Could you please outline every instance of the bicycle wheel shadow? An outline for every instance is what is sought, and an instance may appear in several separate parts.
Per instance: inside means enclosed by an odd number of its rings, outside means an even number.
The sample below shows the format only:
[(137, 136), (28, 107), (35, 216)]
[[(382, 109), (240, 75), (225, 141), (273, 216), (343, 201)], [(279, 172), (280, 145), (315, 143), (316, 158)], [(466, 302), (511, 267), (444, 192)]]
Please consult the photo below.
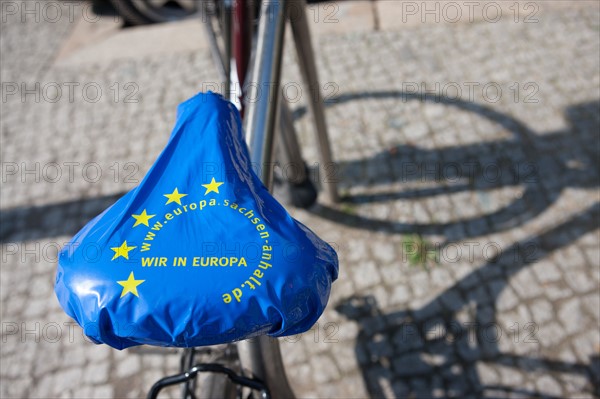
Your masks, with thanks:
[[(452, 242), (518, 228), (547, 210), (567, 188), (593, 189), (599, 186), (597, 133), (600, 129), (598, 114), (600, 100), (569, 106), (565, 111), (566, 128), (554, 131), (537, 132), (514, 118), (478, 104), (419, 93), (389, 92), (372, 92), (345, 95), (330, 100), (328, 106), (361, 99), (395, 99), (409, 101), (434, 102), (475, 114), (496, 124), (512, 134), (510, 139), (432, 149), (403, 145), (383, 151), (370, 158), (339, 162), (339, 183), (351, 187), (363, 184), (384, 187), (375, 194), (348, 195), (342, 200), (347, 204), (373, 204), (405, 199), (422, 200), (436, 196), (467, 192), (482, 192), (513, 186), (522, 187), (522, 195), (505, 206), (477, 216), (437, 223), (411, 223), (349, 213), (342, 207), (319, 204), (311, 210), (316, 215), (344, 225), (390, 234), (442, 235), (446, 240), (440, 248)], [(468, 395), (479, 397), (496, 397), (514, 395), (522, 397), (553, 397), (528, 386), (487, 385), (477, 364), (490, 363), (529, 372), (574, 374), (586, 378), (589, 393), (600, 397), (600, 357), (592, 356), (585, 364), (502, 352), (495, 336), (501, 326), (496, 320), (496, 302), (511, 276), (597, 227), (600, 205), (597, 203), (570, 219), (540, 234), (515, 243), (476, 271), (472, 272), (422, 307), (384, 314), (372, 296), (353, 296), (335, 306), (337, 311), (359, 324), (355, 354), (367, 389), (371, 397), (462, 397)], [(458, 173), (451, 185), (427, 172), (439, 168), (440, 164), (459, 165), (458, 171), (470, 170), (470, 174)], [(384, 186), (396, 182), (407, 183), (417, 182), (436, 183), (434, 187), (392, 191)], [(495, 165), (503, 179), (488, 179), (482, 171), (486, 165)], [(466, 164), (482, 165), (473, 174)], [(418, 166), (406, 173), (405, 164)], [(296, 117), (302, 116), (304, 109), (296, 110)], [(535, 247), (536, 253), (523, 250)]]
[[(495, 302), (511, 277), (524, 268), (597, 227), (597, 222), (600, 216), (599, 202), (567, 221), (544, 232), (516, 243), (483, 266), (456, 283), (421, 308), (383, 314), (372, 296), (357, 296), (349, 298), (336, 306), (338, 312), (359, 325), (355, 351), (362, 372), (365, 385), (371, 397), (413, 397), (417, 398), (474, 396), (479, 397), (497, 397), (502, 394), (512, 394), (521, 397), (556, 397), (534, 390), (498, 385), (485, 385), (479, 374), (477, 365), (482, 362), (516, 368), (526, 372), (567, 373), (585, 377), (588, 381), (588, 393), (598, 397), (600, 393), (600, 357), (594, 355), (588, 364), (561, 361), (501, 352), (497, 344), (502, 335), (496, 317)], [(458, 313), (473, 306), (472, 319), (467, 323)], [(523, 255), (522, 248), (533, 245), (538, 249), (535, 254)], [(485, 275), (499, 276), (482, 280)], [(565, 235), (571, 238), (565, 242)]]
[[(597, 113), (600, 101), (578, 104), (567, 108), (565, 114), (569, 126), (563, 130), (538, 134), (523, 123), (512, 117), (480, 104), (428, 94), (397, 92), (369, 92), (339, 96), (329, 100), (326, 106), (331, 107), (351, 101), (366, 99), (393, 99), (436, 103), (475, 114), (501, 127), (512, 134), (512, 139), (447, 147), (440, 149), (424, 149), (410, 145), (388, 148), (371, 158), (337, 162), (338, 174), (335, 178), (341, 186), (360, 187), (363, 181), (375, 186), (397, 182), (404, 183), (420, 182), (431, 183), (427, 188), (378, 192), (374, 194), (347, 195), (342, 199), (343, 203), (354, 205), (381, 203), (405, 199), (417, 200), (442, 195), (470, 192), (487, 197), (487, 191), (509, 187), (522, 186), (523, 194), (508, 205), (482, 215), (437, 223), (409, 223), (353, 214), (337, 207), (319, 204), (310, 210), (316, 215), (346, 225), (380, 232), (420, 234), (446, 234), (449, 243), (470, 237), (485, 235), (517, 227), (539, 215), (560, 197), (562, 191), (567, 188), (593, 188), (599, 186), (597, 133), (600, 129)], [(445, 166), (453, 175), (449, 176), (439, 173)], [(304, 108), (295, 111), (296, 119), (305, 113)], [(490, 178), (486, 170), (494, 168), (495, 177)]]

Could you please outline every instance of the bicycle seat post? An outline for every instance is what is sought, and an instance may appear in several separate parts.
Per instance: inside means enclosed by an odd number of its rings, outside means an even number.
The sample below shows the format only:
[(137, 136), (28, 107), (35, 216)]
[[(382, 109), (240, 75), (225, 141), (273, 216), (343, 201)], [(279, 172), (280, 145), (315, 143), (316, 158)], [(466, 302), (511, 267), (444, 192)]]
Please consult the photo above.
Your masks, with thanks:
[(285, 4), (287, 0), (262, 2), (261, 8), (254, 66), (251, 78), (252, 85), (248, 88), (248, 97), (253, 100), (249, 102), (244, 123), (251, 161), (261, 169), (256, 172), (269, 191), (272, 187), (272, 171), (273, 145), (279, 113), (279, 97), (281, 66), (285, 29)]
[[(248, 105), (245, 121), (246, 140), (248, 144), (251, 161), (260, 168), (257, 173), (268, 190), (272, 188), (273, 171), (272, 164), (274, 138), (279, 116), (279, 98), (281, 67), (286, 19), (287, 0), (279, 1), (264, 1), (261, 5), (255, 63), (251, 79), (253, 83), (249, 89), (249, 98), (254, 99)], [(254, 339), (239, 342), (238, 347), (242, 367), (251, 371), (254, 377), (259, 378), (267, 384), (274, 398), (295, 398), (285, 374), (278, 341), (265, 336), (261, 336)], [(264, 93), (264, 88), (268, 88), (268, 94)]]

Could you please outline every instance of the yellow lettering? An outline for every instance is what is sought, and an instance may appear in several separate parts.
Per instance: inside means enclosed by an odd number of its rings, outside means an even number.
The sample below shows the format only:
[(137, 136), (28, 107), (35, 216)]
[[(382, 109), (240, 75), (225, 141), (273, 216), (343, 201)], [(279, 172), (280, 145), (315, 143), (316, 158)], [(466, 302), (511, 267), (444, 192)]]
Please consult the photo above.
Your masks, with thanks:
[(149, 267), (156, 266), (154, 267), (166, 266), (167, 258), (165, 257), (157, 258), (159, 257), (142, 257), (142, 266), (145, 267)]
[(240, 300), (242, 296), (242, 291), (238, 288), (234, 288), (236, 289), (233, 289), (232, 293), (235, 298), (237, 302), (241, 302)]
[(153, 264), (153, 260), (157, 259), (155, 258), (150, 258), (142, 257), (142, 266), (145, 267), (152, 266)]
[(254, 281), (258, 286), (261, 286), (261, 283), (253, 277), (250, 277), (250, 280)]
[(264, 274), (263, 272), (258, 269), (256, 269), (253, 274), (257, 277), (259, 278), (263, 278)]
[(258, 266), (260, 268), (264, 270), (265, 270), (272, 267), (273, 266), (269, 263), (263, 261), (262, 260)]
[(150, 241), (154, 239), (155, 235), (155, 233), (154, 233), (150, 231), (149, 231), (144, 239), (146, 241)]
[(177, 257), (173, 258), (173, 266), (181, 266), (185, 267), (187, 262), (187, 258), (183, 257)]

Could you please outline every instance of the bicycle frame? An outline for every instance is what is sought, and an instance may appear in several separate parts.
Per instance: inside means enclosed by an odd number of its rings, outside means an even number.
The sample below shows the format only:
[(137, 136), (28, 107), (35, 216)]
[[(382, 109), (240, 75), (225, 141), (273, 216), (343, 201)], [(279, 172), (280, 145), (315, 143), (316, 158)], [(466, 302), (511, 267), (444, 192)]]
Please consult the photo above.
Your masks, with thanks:
[[(280, 97), (280, 78), (284, 39), (290, 4), (294, 3), (299, 10), (304, 10), (305, 0), (269, 0), (261, 2), (260, 15), (255, 54), (253, 58), (252, 73), (248, 93), (242, 93), (253, 101), (241, 102), (241, 111), (244, 118), (244, 127), (251, 160), (260, 168), (256, 171), (268, 190), (272, 189), (274, 144), (280, 116), (289, 114), (289, 110), (283, 107)], [(253, 17), (251, 0), (225, 0), (225, 7), (231, 7), (229, 11), (235, 17), (225, 16), (223, 29), (234, 34), (223, 33), (225, 54), (221, 56), (216, 46), (212, 46), (216, 61), (223, 60), (225, 64), (219, 69), (224, 72), (226, 93), (231, 100), (235, 100), (231, 86), (232, 68), (236, 69), (238, 83), (244, 84), (249, 63)], [(251, 372), (253, 376), (265, 382), (274, 397), (295, 398), (289, 385), (285, 372), (278, 341), (265, 336), (237, 343), (242, 367)], [(300, 11), (291, 22), (302, 74), (309, 92), (309, 108), (313, 116), (323, 165), (332, 163), (331, 151), (327, 133), (323, 102), (320, 92), (307, 21), (304, 12)], [(339, 201), (336, 185), (332, 182), (325, 185), (330, 201), (335, 202)], [(287, 146), (295, 135), (283, 135), (282, 145)], [(282, 124), (291, 126), (291, 117)], [(259, 91), (268, 87), (268, 95)], [(235, 65), (231, 65), (232, 58), (236, 60)], [(209, 32), (209, 36), (214, 36), (214, 32)], [(231, 58), (233, 49), (235, 57)]]
[[(259, 176), (267, 188), (271, 191), (273, 176), (272, 162), (276, 127), (278, 123), (281, 67), (288, 0), (266, 1), (262, 3), (258, 31), (256, 52), (254, 59), (249, 97), (257, 100), (248, 104), (247, 113), (244, 124), (251, 160), (260, 164)], [(293, 398), (294, 396), (287, 379), (284, 368), (278, 341), (265, 336), (240, 342), (238, 346), (242, 367), (250, 370), (253, 375), (266, 383), (274, 397)], [(262, 87), (269, 87), (269, 95), (262, 95), (257, 91)]]
[[(302, 10), (306, 0), (267, 0), (261, 2), (261, 7), (256, 46), (250, 78), (249, 92), (244, 94), (253, 101), (240, 102), (247, 142), (251, 161), (260, 168), (255, 171), (265, 186), (271, 191), (273, 180), (273, 157), (276, 133), (281, 115), (286, 116), (290, 111), (283, 108), (280, 96), (280, 83), (284, 38), (290, 3), (295, 2)], [(234, 382), (260, 392), (262, 397), (291, 398), (295, 397), (287, 379), (278, 340), (265, 336), (261, 336), (236, 343), (242, 369), (251, 373), (250, 378), (240, 377), (223, 366), (206, 364), (192, 365), (194, 349), (190, 349), (190, 363), (180, 375), (164, 378), (156, 384), (150, 394), (156, 395), (163, 386), (184, 383), (184, 398), (190, 396), (190, 381), (194, 379), (197, 373), (205, 371), (224, 373)], [(253, 18), (252, 0), (224, 0), (221, 21), (224, 52), (219, 51), (216, 35), (209, 20), (204, 19), (215, 61), (224, 83), (225, 96), (234, 102), (238, 100), (232, 87), (232, 76), (236, 76), (237, 83), (244, 84), (250, 62), (250, 53)], [(324, 165), (331, 162), (331, 154), (327, 136), (325, 119), (307, 23), (305, 15), (301, 12), (297, 20), (291, 22), (300, 62), (300, 67), (310, 92), (309, 107), (313, 114)], [(337, 201), (337, 191), (334, 184), (325, 186), (333, 203)], [(287, 147), (290, 138), (295, 138), (295, 134), (284, 139), (282, 144)], [(292, 120), (289, 116), (282, 124), (289, 126)], [(260, 92), (267, 87), (269, 93)]]

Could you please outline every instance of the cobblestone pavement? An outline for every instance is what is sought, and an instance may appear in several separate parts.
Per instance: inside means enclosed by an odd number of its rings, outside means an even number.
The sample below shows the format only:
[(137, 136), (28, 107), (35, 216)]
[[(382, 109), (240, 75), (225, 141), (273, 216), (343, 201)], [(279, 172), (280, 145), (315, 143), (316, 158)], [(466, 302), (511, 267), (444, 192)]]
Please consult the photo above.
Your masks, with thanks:
[[(390, 28), (390, 16), (380, 8), (371, 29), (320, 31), (315, 43), (337, 167), (329, 171), (339, 181), (345, 202), (336, 207), (322, 202), (309, 211), (291, 209), (292, 214), (338, 248), (341, 268), (327, 312), (310, 332), (281, 340), (288, 374), (300, 397), (594, 397), (599, 395), (600, 355), (599, 313), (600, 301), (598, 134), (600, 123), (600, 16), (597, 2), (579, 2), (576, 8), (530, 2), (518, 15), (507, 9), (497, 21), (493, 13), (466, 23), (446, 23), (419, 22)], [(37, 23), (31, 15), (24, 22), (3, 4), (0, 34), (2, 95), (1, 136), (2, 179), (1, 202), (1, 397), (54, 398), (143, 397), (153, 381), (177, 368), (178, 357), (171, 351), (119, 351), (89, 343), (59, 307), (53, 293), (56, 250), (82, 226), (143, 177), (167, 139), (178, 103), (217, 79), (207, 48), (142, 53), (134, 58), (97, 56), (97, 60), (76, 64), (59, 55), (87, 21), (79, 3), (59, 3), (63, 16), (56, 19), (48, 8)], [(290, 95), (307, 160), (316, 162), (316, 151), (303, 96)], [(299, 76), (289, 45), (284, 76), (292, 89)], [(344, 6), (332, 9), (340, 25), (357, 17)], [(73, 22), (66, 15), (71, 4), (76, 4)], [(103, 94), (95, 103), (98, 87)], [(21, 84), (33, 91), (26, 95)]]

